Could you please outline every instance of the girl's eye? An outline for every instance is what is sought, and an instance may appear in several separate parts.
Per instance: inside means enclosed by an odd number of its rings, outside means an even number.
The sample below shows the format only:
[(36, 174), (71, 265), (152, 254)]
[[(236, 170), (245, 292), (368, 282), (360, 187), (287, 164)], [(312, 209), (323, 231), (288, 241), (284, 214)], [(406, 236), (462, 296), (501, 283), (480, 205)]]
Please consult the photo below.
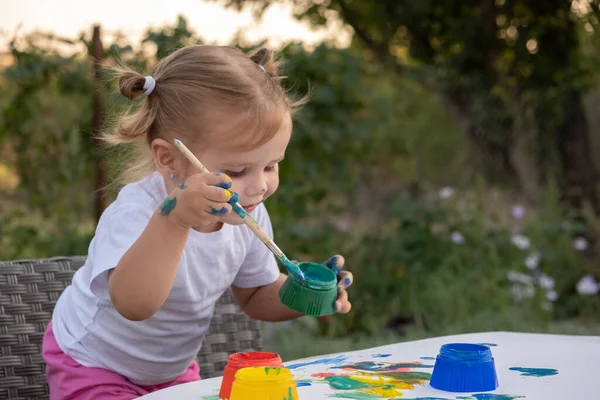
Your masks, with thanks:
[(240, 177), (244, 175), (246, 173), (246, 169), (244, 169), (240, 171), (223, 171), (225, 174), (232, 178)]
[(264, 169), (267, 171), (273, 171), (275, 170), (275, 166), (268, 166)]

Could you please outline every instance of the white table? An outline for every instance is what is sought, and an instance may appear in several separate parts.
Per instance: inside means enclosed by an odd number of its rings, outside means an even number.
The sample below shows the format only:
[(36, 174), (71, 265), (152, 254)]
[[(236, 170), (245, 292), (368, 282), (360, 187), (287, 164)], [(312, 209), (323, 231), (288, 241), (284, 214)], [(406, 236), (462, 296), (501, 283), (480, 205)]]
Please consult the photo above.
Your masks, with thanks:
[[(513, 399), (558, 400), (600, 399), (600, 336), (574, 336), (491, 332), (441, 337), (417, 341), (400, 343), (361, 351), (333, 354), (295, 361), (284, 362), (285, 366), (291, 369), (298, 386), (299, 400), (340, 399), (371, 400), (397, 398), (401, 400), (509, 400)], [(485, 394), (471, 393), (450, 393), (434, 389), (429, 385), (428, 376), (433, 370), (434, 359), (443, 343), (488, 343), (494, 356), (499, 383), (497, 390)], [(217, 400), (221, 379), (214, 378), (197, 382), (185, 384), (150, 394), (139, 398), (145, 400)], [(391, 389), (383, 389), (378, 385), (376, 372), (365, 371), (356, 365), (361, 362), (370, 362), (367, 367), (373, 369), (408, 367), (405, 371), (420, 372), (424, 380), (414, 385), (400, 382)], [(328, 375), (344, 375), (361, 379), (370, 379), (373, 387), (360, 389), (337, 389), (330, 386), (341, 386), (340, 380), (348, 382), (347, 378), (327, 378)], [(511, 368), (557, 369), (555, 375), (548, 375), (549, 371), (538, 371), (542, 376), (530, 375)], [(418, 363), (410, 366), (391, 366), (399, 363)]]

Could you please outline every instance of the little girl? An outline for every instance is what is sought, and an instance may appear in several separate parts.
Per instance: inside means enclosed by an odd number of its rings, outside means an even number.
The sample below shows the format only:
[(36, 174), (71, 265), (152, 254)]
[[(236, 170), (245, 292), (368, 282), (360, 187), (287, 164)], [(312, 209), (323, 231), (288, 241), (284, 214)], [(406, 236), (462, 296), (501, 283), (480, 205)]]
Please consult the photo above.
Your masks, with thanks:
[[(240, 308), (252, 318), (267, 321), (289, 320), (301, 316), (280, 303), (278, 291), (287, 276), (280, 273), (275, 258), (232, 211), (229, 202), (238, 201), (272, 237), (272, 227), (264, 202), (278, 187), (278, 164), (284, 157), (292, 132), (292, 115), (300, 103), (287, 97), (279, 82), (277, 67), (269, 50), (262, 49), (249, 56), (234, 48), (215, 46), (191, 46), (177, 51), (157, 64), (153, 76), (145, 77), (124, 67), (118, 68), (120, 92), (129, 100), (142, 99), (138, 107), (120, 119), (113, 134), (106, 135), (106, 141), (115, 145), (130, 143), (138, 152), (125, 174), (126, 185), (101, 217), (89, 248), (87, 262), (74, 276), (72, 283), (59, 298), (43, 341), (43, 355), (52, 399), (131, 399), (167, 387), (200, 379), (196, 357), (209, 326), (216, 302), (230, 285)], [(348, 313), (350, 306), (345, 289), (352, 283), (352, 274), (343, 270), (339, 275), (338, 313)], [(174, 138), (180, 139), (212, 173), (203, 173), (195, 169), (173, 145)], [(334, 255), (327, 264), (336, 270), (343, 268), (344, 259)]]

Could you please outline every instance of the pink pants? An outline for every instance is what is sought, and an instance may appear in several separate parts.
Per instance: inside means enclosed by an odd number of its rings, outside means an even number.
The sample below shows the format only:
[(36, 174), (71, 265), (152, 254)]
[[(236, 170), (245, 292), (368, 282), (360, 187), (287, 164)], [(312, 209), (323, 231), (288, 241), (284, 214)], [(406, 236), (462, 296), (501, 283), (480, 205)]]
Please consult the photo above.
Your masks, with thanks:
[(99, 399), (116, 400), (130, 400), (168, 387), (199, 380), (199, 366), (195, 361), (191, 363), (188, 369), (180, 376), (172, 381), (163, 384), (151, 386), (138, 386), (122, 376), (105, 369), (84, 367), (62, 351), (56, 342), (50, 322), (43, 338), (42, 355), (47, 365), (46, 374), (50, 391), (50, 400), (95, 400)]

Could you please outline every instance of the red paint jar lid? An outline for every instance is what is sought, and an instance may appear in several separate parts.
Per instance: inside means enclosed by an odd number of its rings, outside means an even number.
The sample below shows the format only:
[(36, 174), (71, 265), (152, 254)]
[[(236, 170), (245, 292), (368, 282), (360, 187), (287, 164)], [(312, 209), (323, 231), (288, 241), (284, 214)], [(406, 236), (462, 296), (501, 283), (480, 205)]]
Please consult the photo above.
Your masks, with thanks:
[(281, 358), (277, 353), (271, 352), (247, 352), (245, 353), (235, 353), (230, 355), (228, 359), (228, 363), (231, 367), (238, 368), (256, 366), (279, 366), (282, 362)]

